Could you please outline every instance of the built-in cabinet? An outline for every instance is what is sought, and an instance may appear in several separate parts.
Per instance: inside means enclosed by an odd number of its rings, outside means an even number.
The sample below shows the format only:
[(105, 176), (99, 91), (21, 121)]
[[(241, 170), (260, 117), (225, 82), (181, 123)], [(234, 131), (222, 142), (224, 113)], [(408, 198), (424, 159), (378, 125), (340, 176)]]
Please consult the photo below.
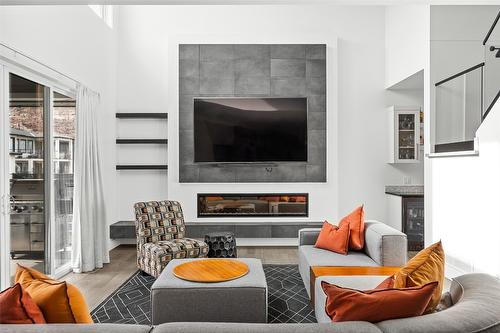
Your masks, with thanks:
[(423, 196), (417, 196), (415, 197), (403, 197), (402, 202), (403, 209), (402, 210), (402, 218), (403, 222), (402, 224), (403, 230), (401, 231), (407, 235), (408, 245), (408, 251), (421, 251), (424, 247), (424, 200)]
[(424, 198), (423, 193), (418, 193), (420, 187), (423, 192), (423, 186), (391, 186), (392, 189), (386, 189), (387, 201), (387, 217), (386, 224), (406, 234), (408, 242), (408, 251), (419, 251), (423, 249), (425, 244), (424, 233)]
[(401, 107), (391, 106), (388, 110), (389, 132), (388, 163), (415, 163), (419, 162), (419, 146), (421, 134), (420, 117), (420, 107)]

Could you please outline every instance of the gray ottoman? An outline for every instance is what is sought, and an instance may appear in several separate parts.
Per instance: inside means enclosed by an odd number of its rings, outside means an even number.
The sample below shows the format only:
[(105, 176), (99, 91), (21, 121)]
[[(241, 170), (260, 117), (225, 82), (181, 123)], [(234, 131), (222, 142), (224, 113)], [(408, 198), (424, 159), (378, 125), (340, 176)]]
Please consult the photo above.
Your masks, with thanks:
[(151, 301), (152, 325), (170, 322), (230, 322), (253, 323), (267, 323), (267, 284), (261, 261), (253, 258), (239, 258), (233, 260), (238, 260), (247, 264), (249, 268), (249, 273), (241, 278), (231, 281), (215, 283), (199, 283), (182, 280), (174, 276), (172, 272), (175, 266), (188, 261), (201, 259), (175, 259), (169, 262), (161, 274), (153, 284), (151, 292)]

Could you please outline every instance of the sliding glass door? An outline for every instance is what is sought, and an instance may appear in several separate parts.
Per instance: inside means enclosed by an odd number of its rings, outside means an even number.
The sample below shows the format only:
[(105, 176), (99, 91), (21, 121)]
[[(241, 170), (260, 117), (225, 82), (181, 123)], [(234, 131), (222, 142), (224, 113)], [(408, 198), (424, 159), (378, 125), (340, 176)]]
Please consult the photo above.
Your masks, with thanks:
[(45, 164), (47, 134), (46, 129), (47, 125), (46, 120), (48, 112), (47, 87), (43, 85), (9, 72), (9, 104), (8, 108), (9, 118), (9, 168), (8, 172), (9, 190), (10, 246), (10, 275), (12, 280), (17, 264), (32, 267), (42, 272), (47, 272), (48, 257), (46, 252), (48, 223), (47, 214), (49, 210), (47, 195)]
[(1, 119), (0, 158), (1, 186), (0, 247), (1, 283), (3, 288), (12, 283), (17, 264), (32, 267), (44, 273), (58, 277), (70, 271), (71, 249), (71, 233), (73, 213), (74, 148), (76, 121), (76, 105), (74, 94), (52, 85), (50, 81), (23, 71), (12, 69), (0, 63), (0, 112)]
[(72, 231), (73, 205), (74, 173), (74, 148), (76, 116), (76, 103), (75, 99), (58, 92), (53, 91), (53, 152), (52, 157), (54, 206), (53, 215), (55, 228), (54, 243), (55, 247), (54, 268), (56, 273), (67, 271), (70, 267)]

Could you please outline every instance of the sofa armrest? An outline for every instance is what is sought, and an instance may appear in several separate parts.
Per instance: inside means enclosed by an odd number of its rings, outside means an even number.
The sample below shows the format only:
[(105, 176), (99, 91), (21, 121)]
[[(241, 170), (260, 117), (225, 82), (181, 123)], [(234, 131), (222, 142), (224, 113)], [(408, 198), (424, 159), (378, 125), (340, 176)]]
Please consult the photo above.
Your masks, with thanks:
[(319, 234), (321, 230), (321, 228), (304, 228), (299, 230), (299, 236), (298, 234), (299, 240), (299, 246), (306, 245), (313, 245), (315, 244)]
[(365, 253), (381, 266), (402, 266), (406, 264), (407, 260), (407, 236), (403, 233), (383, 223), (376, 221), (365, 221)]

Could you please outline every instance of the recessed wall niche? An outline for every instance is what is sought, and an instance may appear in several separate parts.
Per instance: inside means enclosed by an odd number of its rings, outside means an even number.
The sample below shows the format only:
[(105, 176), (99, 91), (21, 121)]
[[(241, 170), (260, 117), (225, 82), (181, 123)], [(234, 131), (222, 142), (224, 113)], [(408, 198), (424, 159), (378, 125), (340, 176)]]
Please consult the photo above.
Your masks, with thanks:
[[(326, 182), (326, 177), (326, 56), (326, 44), (179, 44), (179, 182), (185, 183), (276, 182)], [(307, 140), (308, 162), (251, 163), (241, 164), (202, 164), (194, 162), (194, 137), (193, 124), (194, 100), (198, 97), (306, 97), (308, 110), (307, 121)]]

